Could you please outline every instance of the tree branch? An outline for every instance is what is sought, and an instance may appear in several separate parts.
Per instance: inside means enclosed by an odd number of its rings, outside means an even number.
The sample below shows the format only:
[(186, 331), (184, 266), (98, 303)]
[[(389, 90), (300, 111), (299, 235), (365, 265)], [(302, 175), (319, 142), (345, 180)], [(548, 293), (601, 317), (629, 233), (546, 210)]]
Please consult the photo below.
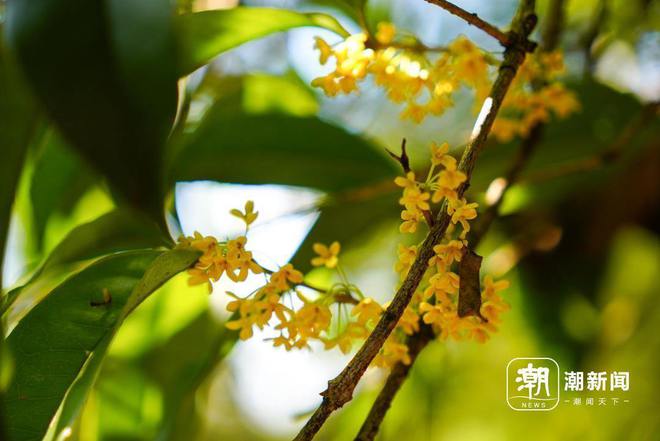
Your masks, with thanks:
[(526, 175), (520, 182), (529, 183), (541, 182), (577, 173), (590, 171), (613, 162), (621, 157), (624, 149), (648, 123), (658, 116), (660, 109), (660, 102), (652, 102), (647, 104), (629, 121), (610, 145), (598, 154), (558, 164)]
[[(398, 391), (404, 382), (418, 355), (433, 339), (434, 333), (432, 327), (426, 324), (422, 323), (418, 332), (409, 337), (408, 342), (411, 360), (409, 365), (398, 363), (392, 369), (383, 388), (377, 397), (355, 440), (360, 441), (372, 441), (377, 434), (385, 415)], [(505, 194), (512, 184), (518, 180), (522, 171), (542, 138), (543, 124), (537, 124), (530, 131), (528, 135), (521, 143), (520, 147), (505, 176), (505, 185), (495, 202), (480, 216), (481, 220), (471, 235), (469, 240), (470, 246), (474, 249), (487, 232), (496, 217)], [(544, 29), (541, 50), (551, 52), (557, 47), (564, 20), (564, 0), (555, 0), (550, 3), (548, 17)]]
[(608, 9), (606, 0), (600, 0), (596, 6), (591, 20), (586, 30), (580, 39), (585, 61), (583, 74), (588, 77), (593, 71), (596, 60), (595, 54), (592, 51), (593, 44), (596, 40), (607, 17), (608, 13)]
[(369, 413), (354, 441), (370, 441), (374, 439), (387, 412), (395, 395), (402, 385), (419, 354), (423, 349), (435, 336), (433, 330), (430, 325), (423, 324), (420, 331), (409, 337), (407, 343), (409, 351), (410, 364), (397, 363), (392, 369), (383, 388), (380, 392), (371, 408)]
[[(448, 1), (444, 0), (424, 0), (430, 3), (440, 7), (446, 10), (450, 13), (464, 20), (470, 25), (474, 26), (482, 30), (497, 40), (500, 44), (506, 48), (512, 46), (513, 42), (516, 38), (509, 33), (504, 32), (495, 26), (482, 19), (475, 13), (471, 13)], [(532, 51), (534, 44), (525, 39), (525, 41), (517, 43), (528, 46), (526, 51)]]
[[(436, 221), (420, 248), (417, 256), (408, 274), (388, 307), (372, 332), (354, 357), (337, 377), (329, 382), (327, 390), (322, 393), (323, 399), (322, 403), (296, 437), (295, 441), (312, 440), (330, 415), (349, 401), (358, 382), (398, 322), (419, 284), (428, 267), (428, 261), (434, 255), (433, 247), (442, 240), (451, 220), (444, 203)], [(469, 143), (464, 152), (458, 168), (467, 176), (467, 180), (457, 189), (459, 199), (468, 188), (471, 175), (478, 157), (484, 146), (499, 109), (520, 65), (524, 60), (529, 47), (527, 39), (537, 21), (534, 12), (534, 0), (522, 0), (512, 22), (508, 43), (501, 66), (489, 97), (484, 103)]]
[(504, 186), (497, 197), (479, 217), (479, 221), (471, 233), (468, 237), (468, 242), (472, 249), (476, 249), (481, 240), (499, 214), (499, 210), (504, 198), (506, 192), (520, 177), (522, 171), (541, 140), (544, 123), (537, 123), (531, 129), (528, 135), (521, 141), (521, 145), (507, 171), (504, 177)]
[(482, 19), (475, 13), (471, 13), (448, 1), (444, 0), (426, 0), (427, 2), (438, 6), (446, 10), (450, 13), (464, 20), (470, 25), (472, 25), (482, 30), (499, 41), (501, 45), (506, 47), (510, 45), (509, 36), (498, 28)]

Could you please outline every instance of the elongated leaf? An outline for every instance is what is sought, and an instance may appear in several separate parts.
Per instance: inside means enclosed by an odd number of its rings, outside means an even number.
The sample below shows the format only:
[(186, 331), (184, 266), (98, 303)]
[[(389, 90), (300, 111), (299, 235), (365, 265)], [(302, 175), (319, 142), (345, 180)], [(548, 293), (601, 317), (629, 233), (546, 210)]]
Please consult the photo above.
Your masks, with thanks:
[(20, 0), (8, 1), (6, 17), (8, 40), (32, 88), (65, 138), (93, 165), (102, 173), (125, 200), (156, 218), (162, 218), (162, 202), (158, 164), (161, 150), (176, 110), (176, 93), (175, 48), (172, 26), (172, 12), (168, 0), (153, 0), (137, 2), (114, 0), (105, 2), (78, 0), (37, 0), (27, 3)]
[(46, 130), (44, 137), (43, 146), (36, 157), (30, 185), (30, 196), (33, 219), (33, 229), (38, 249), (42, 249), (44, 236), (47, 225), (52, 216), (58, 214), (68, 216), (82, 196), (93, 184), (97, 178), (74, 151), (68, 146), (54, 130)]
[[(167, 245), (167, 241), (154, 223), (144, 219), (136, 213), (126, 209), (119, 209), (102, 216), (91, 222), (79, 226), (66, 236), (53, 250), (47, 259), (26, 284), (10, 291), (2, 308), (3, 314), (20, 296), (22, 304), (14, 308), (22, 311), (41, 298), (56, 284), (61, 280), (62, 276), (72, 269), (76, 264), (105, 255), (121, 251), (151, 248)], [(7, 319), (10, 326), (21, 316), (18, 310)]]
[(126, 209), (117, 209), (75, 229), (52, 251), (44, 264), (44, 269), (48, 269), (58, 265), (84, 260), (124, 250), (163, 246), (171, 243), (158, 230), (155, 224)]
[[(199, 415), (195, 410), (196, 402), (195, 398), (197, 389), (213, 370), (231, 351), (238, 339), (238, 332), (229, 330), (222, 324), (215, 323), (214, 319), (207, 313), (205, 317), (201, 317), (152, 354), (147, 363), (148, 371), (165, 387), (165, 415), (160, 433), (161, 439), (191, 439), (201, 427)], [(172, 354), (179, 348), (195, 340), (198, 345), (190, 347), (204, 348), (201, 356), (190, 351), (175, 364), (173, 369), (163, 372), (164, 363), (172, 359)], [(179, 378), (185, 378), (185, 382), (178, 383)], [(173, 379), (167, 383), (168, 379)]]
[[(4, 40), (0, 36), (0, 150), (3, 156), (0, 162), (0, 305), (6, 300), (3, 291), (2, 272), (6, 240), (15, 192), (20, 175), (23, 168), (23, 161), (31, 139), (38, 127), (39, 118), (35, 113), (35, 107), (31, 99), (27, 94), (24, 87), (6, 50)], [(10, 352), (5, 346), (4, 337), (4, 323), (0, 323), (0, 401), (2, 401), (6, 384), (11, 374), (13, 363)], [(7, 430), (5, 420), (4, 406), (0, 403), (0, 439), (5, 439)], [(0, 26), (0, 34), (4, 30)]]
[[(0, 38), (0, 98), (0, 141), (0, 149), (2, 153), (2, 161), (0, 161), (0, 268), (2, 265), (10, 215), (17, 183), (22, 169), (23, 160), (32, 136), (37, 128), (39, 118), (35, 113), (35, 106), (27, 92), (5, 47), (4, 40)], [(0, 287), (2, 277), (0, 273)]]
[(54, 433), (58, 434), (72, 426), (80, 416), (91, 389), (97, 380), (104, 359), (115, 333), (108, 333), (98, 344), (85, 364), (80, 374), (74, 381), (65, 396), (61, 412), (57, 420), (57, 425)]
[[(197, 439), (198, 419), (195, 410), (195, 398), (198, 387), (227, 353), (238, 337), (236, 332), (227, 329), (206, 309), (200, 313), (177, 333), (167, 340), (153, 347), (137, 360), (111, 357), (103, 365), (95, 389), (95, 409), (98, 416), (99, 439), (121, 439), (134, 438), (138, 432), (141, 439), (153, 439), (174, 440), (178, 432), (183, 431), (184, 439)], [(148, 409), (161, 406), (162, 410), (158, 415)], [(65, 422), (59, 421), (62, 428)], [(130, 384), (130, 391), (125, 390)]]
[[(378, 228), (389, 222), (395, 227), (400, 211), (397, 201), (400, 194), (392, 184), (391, 190), (386, 187), (382, 189), (374, 188), (375, 193), (371, 196), (367, 193), (353, 199), (341, 199), (331, 200), (321, 207), (320, 216), (318, 220), (299, 248), (292, 260), (295, 267), (305, 271), (311, 268), (310, 260), (314, 255), (312, 244), (319, 242), (326, 244), (337, 241), (346, 246), (359, 246)], [(345, 246), (342, 251), (347, 251)]]
[(283, 9), (238, 7), (233, 9), (206, 11), (184, 15), (179, 18), (182, 34), (182, 52), (179, 68), (179, 75), (183, 76), (206, 64), (217, 55), (246, 42), (274, 33), (298, 27), (321, 27), (333, 31), (342, 36), (348, 36), (348, 32), (331, 16), (319, 13), (301, 13)]
[(176, 249), (168, 252), (146, 251), (123, 253), (105, 258), (72, 277), (57, 288), (32, 310), (16, 327), (7, 340), (16, 358), (16, 371), (14, 379), (8, 391), (6, 400), (10, 434), (16, 441), (38, 439), (43, 436), (64, 395), (96, 348), (106, 350), (108, 336), (114, 333), (126, 315), (150, 294), (171, 277), (191, 265), (198, 257), (197, 251)]
[(179, 151), (176, 159), (172, 162), (171, 181), (208, 180), (254, 184), (271, 183), (312, 187), (327, 191), (338, 191), (389, 179), (395, 174), (394, 164), (373, 146), (361, 138), (313, 117), (300, 118), (284, 115), (228, 115), (220, 110), (211, 113), (185, 146)]

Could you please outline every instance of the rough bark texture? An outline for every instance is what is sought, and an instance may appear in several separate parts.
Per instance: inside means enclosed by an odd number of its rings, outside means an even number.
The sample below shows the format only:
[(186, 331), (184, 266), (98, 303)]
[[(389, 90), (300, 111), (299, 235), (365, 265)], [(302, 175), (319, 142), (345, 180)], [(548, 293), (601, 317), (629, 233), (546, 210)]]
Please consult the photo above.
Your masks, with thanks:
[[(322, 403), (296, 437), (295, 441), (312, 440), (331, 414), (352, 399), (353, 392), (358, 382), (398, 322), (419, 284), (428, 267), (428, 261), (434, 255), (433, 247), (441, 241), (450, 223), (450, 217), (443, 205), (428, 235), (419, 249), (418, 254), (407, 276), (371, 334), (353, 358), (338, 376), (329, 382), (328, 387), (322, 394), (323, 398)], [(479, 119), (471, 140), (464, 152), (458, 168), (467, 176), (466, 182), (457, 189), (458, 197), (462, 197), (469, 185), (471, 175), (478, 157), (484, 146), (499, 109), (519, 67), (534, 44), (529, 42), (528, 37), (536, 24), (537, 19), (534, 13), (534, 0), (521, 0), (520, 4), (511, 25), (511, 30), (507, 34), (507, 45), (502, 63), (488, 99), (484, 103)]]

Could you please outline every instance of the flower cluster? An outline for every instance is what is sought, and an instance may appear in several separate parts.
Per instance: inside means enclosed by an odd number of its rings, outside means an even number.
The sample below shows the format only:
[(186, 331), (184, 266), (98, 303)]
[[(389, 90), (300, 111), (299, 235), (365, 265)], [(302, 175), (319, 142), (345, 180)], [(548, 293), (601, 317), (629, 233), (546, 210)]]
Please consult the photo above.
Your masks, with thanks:
[(399, 230), (403, 233), (415, 233), (420, 222), (430, 215), (430, 203), (437, 203), (446, 200), (448, 212), (452, 215), (453, 224), (462, 224), (462, 239), (470, 229), (468, 221), (476, 217), (476, 203), (468, 203), (462, 198), (458, 197), (457, 188), (466, 181), (466, 175), (458, 169), (457, 160), (452, 156), (448, 154), (449, 147), (446, 142), (439, 146), (434, 143), (431, 147), (431, 166), (424, 182), (418, 182), (414, 172), (410, 171), (403, 177), (395, 177), (395, 184), (403, 188), (403, 194), (399, 202), (405, 207), (401, 214), (402, 222)]
[(529, 55), (519, 70), (503, 102), (499, 115), (490, 132), (501, 142), (508, 142), (516, 136), (526, 137), (532, 127), (538, 123), (547, 123), (553, 114), (559, 118), (565, 118), (580, 108), (579, 102), (573, 92), (569, 91), (557, 80), (565, 71), (562, 52), (554, 52)]
[(246, 280), (249, 273), (260, 274), (263, 270), (252, 258), (252, 253), (244, 248), (247, 240), (244, 235), (225, 242), (219, 242), (213, 237), (205, 237), (196, 231), (193, 237), (182, 237), (179, 242), (180, 246), (190, 247), (199, 250), (202, 254), (193, 268), (188, 269), (189, 285), (207, 284), (210, 293), (212, 289), (212, 282), (216, 282), (225, 274), (233, 281), (238, 282)]
[[(320, 63), (324, 65), (330, 61), (334, 61), (334, 70), (328, 74), (314, 79), (312, 85), (320, 88), (329, 96), (359, 92), (359, 83), (371, 75), (376, 85), (383, 88), (391, 101), (406, 104), (400, 117), (419, 123), (429, 115), (439, 116), (453, 105), (452, 95), (463, 86), (474, 90), (476, 111), (487, 97), (495, 68), (499, 62), (462, 35), (443, 48), (430, 48), (405, 36), (399, 36), (395, 27), (390, 23), (379, 23), (377, 34), (371, 35), (366, 31), (352, 35), (333, 46), (320, 38), (316, 37), (316, 47), (320, 53)], [(502, 107), (502, 116), (497, 119), (492, 132), (500, 141), (505, 142), (516, 136), (525, 136), (536, 121), (549, 121), (551, 114), (563, 119), (580, 107), (573, 93), (568, 90), (557, 80), (565, 71), (561, 52), (553, 52), (529, 56), (519, 71)]]
[[(431, 167), (424, 182), (417, 182), (414, 172), (408, 172), (405, 177), (397, 177), (394, 182), (403, 189), (403, 196), (399, 201), (404, 207), (401, 216), (403, 222), (400, 227), (401, 233), (414, 233), (425, 219), (432, 218), (432, 204), (441, 204), (450, 216), (451, 222), (441, 243), (434, 247), (434, 255), (428, 262), (429, 267), (426, 274), (406, 312), (408, 317), (421, 316), (424, 323), (432, 325), (440, 338), (469, 339), (484, 342), (488, 337), (490, 332), (496, 331), (496, 325), (499, 321), (499, 314), (508, 308), (497, 292), (507, 287), (507, 281), (494, 282), (490, 276), (485, 276), (481, 311), (476, 316), (458, 317), (458, 299), (460, 284), (460, 277), (454, 270), (460, 263), (467, 246), (466, 236), (470, 229), (470, 221), (477, 217), (476, 203), (468, 203), (457, 191), (467, 178), (458, 168), (456, 159), (448, 154), (449, 146), (445, 143), (439, 146), (434, 143), (431, 147)], [(395, 268), (401, 280), (405, 278), (417, 256), (418, 245), (409, 246), (399, 245), (398, 258)]]
[[(195, 232), (193, 236), (179, 238), (179, 246), (199, 250), (201, 254), (194, 266), (188, 270), (190, 285), (207, 284), (210, 290), (223, 275), (236, 282), (245, 281), (249, 274), (263, 274), (266, 282), (244, 298), (227, 291), (231, 299), (226, 308), (233, 315), (225, 326), (238, 332), (241, 339), (253, 337), (255, 328), (262, 329), (268, 326), (276, 331), (276, 336), (271, 339), (274, 346), (288, 350), (308, 348), (311, 341), (321, 342), (326, 349), (337, 348), (346, 354), (370, 335), (388, 305), (378, 303), (374, 298), (365, 296), (357, 286), (350, 282), (340, 262), (341, 245), (337, 241), (327, 245), (317, 243), (312, 246), (316, 254), (311, 261), (312, 266), (335, 272), (335, 281), (329, 288), (318, 288), (305, 283), (305, 275), (288, 263), (274, 272), (259, 265), (246, 247), (248, 229), (258, 216), (252, 201), (247, 201), (244, 211), (230, 210), (245, 223), (245, 235), (223, 241)], [(508, 307), (497, 293), (506, 287), (506, 282), (494, 282), (487, 276), (484, 281), (482, 308), (478, 317), (458, 318), (457, 307), (460, 277), (452, 270), (461, 260), (467, 244), (466, 235), (470, 228), (469, 221), (476, 217), (476, 205), (459, 196), (459, 188), (467, 178), (459, 169), (456, 159), (449, 155), (447, 143), (431, 147), (431, 167), (425, 182), (418, 182), (413, 171), (394, 181), (404, 189), (401, 201), (403, 207), (401, 232), (414, 233), (422, 221), (429, 218), (434, 205), (441, 204), (451, 217), (451, 224), (443, 241), (434, 248), (435, 254), (428, 263), (429, 267), (412, 301), (373, 361), (374, 366), (391, 367), (397, 363), (409, 364), (411, 360), (406, 343), (406, 338), (420, 331), (421, 321), (432, 326), (440, 338), (468, 338), (483, 342), (499, 321), (499, 315)], [(404, 246), (400, 244), (396, 269), (403, 281), (417, 256), (418, 245)]]
[(418, 43), (409, 44), (397, 37), (396, 28), (390, 23), (380, 23), (376, 34), (372, 36), (364, 32), (352, 35), (332, 47), (321, 38), (316, 38), (316, 47), (319, 51), (321, 65), (334, 59), (334, 70), (328, 74), (313, 80), (312, 85), (321, 88), (329, 97), (359, 91), (359, 83), (371, 74), (375, 83), (384, 89), (389, 99), (396, 103), (406, 103), (401, 116), (419, 123), (428, 115), (441, 115), (448, 107), (452, 106), (452, 94), (463, 85), (474, 89), (478, 98), (485, 98), (488, 89), (489, 57), (466, 38), (460, 37), (439, 53)]
[[(368, 337), (384, 309), (375, 300), (364, 296), (357, 286), (349, 282), (339, 262), (340, 244), (336, 241), (328, 246), (318, 243), (312, 245), (317, 256), (311, 260), (312, 266), (334, 270), (340, 280), (328, 289), (315, 288), (304, 283), (304, 275), (289, 263), (274, 271), (269, 271), (255, 262), (251, 252), (246, 249), (247, 239), (246, 235), (224, 241), (195, 232), (192, 237), (180, 237), (178, 246), (199, 250), (201, 254), (194, 266), (188, 270), (188, 284), (193, 285), (206, 284), (211, 292), (214, 283), (224, 275), (234, 282), (244, 282), (250, 274), (266, 274), (266, 282), (246, 297), (242, 298), (231, 292), (226, 293), (233, 299), (227, 305), (227, 310), (233, 314), (225, 326), (229, 329), (238, 331), (240, 339), (244, 340), (253, 336), (255, 327), (259, 329), (270, 326), (280, 334), (270, 340), (275, 347), (283, 347), (287, 350), (308, 348), (310, 341), (317, 340), (328, 349), (337, 347), (346, 354), (353, 348), (356, 342)], [(409, 360), (406, 345), (389, 340), (376, 362), (379, 366), (390, 366), (399, 361)], [(231, 214), (244, 221), (247, 234), (249, 227), (257, 218), (252, 201), (247, 201), (244, 212), (236, 209), (230, 210)], [(409, 333), (418, 329), (417, 322), (412, 322), (410, 316), (405, 316), (401, 323)], [(311, 299), (301, 290), (316, 291), (315, 299)], [(291, 297), (287, 303), (283, 302), (286, 296)], [(332, 308), (336, 308), (337, 313), (333, 315)], [(298, 302), (294, 302), (294, 295)]]

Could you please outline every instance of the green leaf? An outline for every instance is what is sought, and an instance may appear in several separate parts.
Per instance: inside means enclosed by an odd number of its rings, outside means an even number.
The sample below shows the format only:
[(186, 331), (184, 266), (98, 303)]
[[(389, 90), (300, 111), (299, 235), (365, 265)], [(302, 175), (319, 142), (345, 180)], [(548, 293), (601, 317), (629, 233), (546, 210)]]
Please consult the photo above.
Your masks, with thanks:
[(81, 415), (89, 394), (97, 379), (107, 352), (114, 336), (114, 333), (108, 333), (97, 345), (85, 364), (79, 375), (74, 381), (67, 392), (62, 405), (61, 411), (58, 418), (54, 433), (59, 434), (68, 427), (72, 427)]
[[(102, 256), (121, 251), (149, 248), (154, 248), (171, 244), (163, 236), (155, 224), (127, 209), (118, 209), (102, 216), (88, 223), (79, 226), (69, 233), (52, 251), (46, 260), (30, 279), (27, 283), (9, 292), (5, 303), (2, 308), (3, 313), (14, 303), (19, 296), (24, 300), (20, 309), (25, 309), (45, 295), (49, 290), (61, 280), (62, 276), (82, 262)], [(10, 325), (15, 322), (17, 317), (9, 317), (8, 321)]]
[[(523, 171), (523, 180), (537, 173), (549, 170), (560, 165), (583, 159), (590, 158), (605, 151), (616, 139), (630, 121), (638, 117), (642, 109), (642, 105), (634, 95), (619, 92), (601, 83), (589, 80), (567, 86), (575, 92), (582, 107), (578, 113), (561, 120), (553, 120), (545, 127), (541, 141), (535, 149), (533, 156)], [(622, 149), (622, 157), (612, 163), (590, 171), (563, 176), (545, 181), (523, 184), (511, 188), (504, 201), (501, 212), (507, 214), (533, 207), (547, 207), (575, 194), (576, 189), (583, 191), (590, 188), (597, 188), (616, 168), (635, 155), (639, 148), (649, 143), (654, 135), (653, 124), (657, 133), (658, 122), (652, 122), (638, 132), (634, 138)], [(471, 191), (485, 191), (489, 183), (504, 172), (520, 145), (520, 139), (506, 144), (494, 144), (485, 149), (479, 160), (471, 181)]]
[[(2, 272), (6, 241), (17, 184), (23, 168), (23, 162), (30, 143), (38, 130), (40, 117), (36, 113), (36, 109), (24, 86), (6, 49), (4, 39), (0, 38), (0, 143), (2, 154), (2, 161), (0, 161), (0, 306), (6, 299), (3, 291)], [(4, 322), (0, 322), (0, 401), (2, 401), (7, 382), (12, 374), (13, 360), (4, 340)], [(7, 431), (3, 406), (0, 402), (0, 438), (5, 440)], [(4, 30), (0, 26), (0, 34)]]
[(206, 64), (219, 54), (249, 41), (277, 32), (285, 31), (292, 28), (309, 26), (325, 28), (345, 37), (350, 34), (331, 16), (319, 13), (301, 13), (282, 9), (238, 7), (230, 9), (206, 11), (179, 16), (179, 22), (182, 32), (182, 51), (179, 68), (179, 75), (183, 76)]
[(209, 180), (250, 184), (262, 184), (269, 183), (310, 187), (328, 191), (338, 191), (388, 180), (396, 174), (394, 164), (373, 146), (359, 137), (314, 117), (301, 118), (278, 114), (264, 115), (250, 115), (228, 114), (219, 107), (212, 110), (198, 130), (186, 140), (173, 161), (170, 181)]
[(54, 248), (45, 262), (42, 270), (46, 270), (59, 265), (90, 259), (115, 252), (143, 248), (150, 248), (172, 244), (157, 228), (155, 224), (126, 209), (117, 209), (86, 224), (81, 225), (68, 234), (63, 241)]
[(369, 195), (364, 193), (361, 197), (358, 193), (352, 198), (330, 200), (323, 205), (320, 210), (320, 217), (307, 236), (291, 261), (296, 268), (306, 271), (312, 268), (310, 262), (311, 258), (315, 255), (312, 248), (313, 244), (317, 242), (327, 244), (338, 241), (343, 245), (342, 252), (346, 251), (348, 247), (359, 247), (375, 231), (385, 223), (391, 223), (394, 229), (399, 216), (400, 210), (398, 203), (400, 193), (393, 184), (391, 189), (375, 189), (375, 194)]
[(81, 197), (92, 185), (97, 178), (56, 132), (47, 129), (44, 139), (43, 144), (35, 159), (30, 185), (30, 197), (33, 219), (33, 227), (37, 248), (42, 249), (44, 236), (48, 222), (56, 213), (65, 216), (70, 214)]
[(366, 0), (309, 0), (308, 2), (311, 7), (315, 7), (330, 8), (338, 11), (350, 18), (357, 23), (359, 20), (360, 9), (366, 6)]
[(154, 0), (135, 2), (124, 0), (110, 0), (106, 2), (75, 0), (36, 0), (28, 4), (20, 0), (10, 0), (7, 6), (6, 16), (8, 40), (30, 85), (65, 139), (108, 179), (113, 187), (126, 201), (160, 220), (162, 216), (162, 192), (159, 170), (161, 151), (176, 111), (176, 47), (172, 25), (173, 13), (168, 0)]
[(210, 312), (205, 312), (184, 329), (160, 347), (156, 348), (145, 358), (144, 363), (147, 374), (159, 384), (163, 392), (164, 404), (164, 412), (160, 432), (161, 439), (173, 439), (178, 434), (186, 433), (188, 439), (194, 438), (191, 434), (200, 427), (195, 411), (195, 397), (198, 388), (230, 351), (238, 339), (238, 332), (227, 329), (224, 324), (217, 321)]
[[(2, 161), (0, 161), (0, 269), (2, 266), (9, 223), (17, 183), (23, 168), (23, 161), (30, 142), (38, 127), (39, 119), (33, 102), (27, 93), (14, 64), (4, 45), (4, 40), (0, 38), (0, 103), (0, 145), (2, 149)], [(2, 277), (0, 273), (0, 287), (2, 284)]]
[(16, 372), (6, 398), (6, 403), (10, 434), (14, 441), (37, 439), (43, 437), (66, 392), (94, 351), (107, 349), (107, 337), (115, 332), (123, 320), (137, 305), (174, 275), (191, 265), (199, 255), (197, 251), (177, 249), (168, 252), (148, 251), (128, 252), (107, 257), (75, 275), (56, 288), (23, 319), (6, 340), (16, 359)]
[(241, 100), (242, 109), (249, 114), (268, 114), (279, 113), (298, 117), (313, 116), (317, 114), (319, 107), (318, 101), (312, 90), (293, 72), (289, 72), (286, 76), (275, 76), (264, 74), (255, 74), (244, 77)]
[[(115, 381), (111, 373), (116, 365), (121, 371), (139, 368), (143, 377), (146, 373), (141, 360), (157, 348), (161, 348), (167, 342), (186, 329), (202, 315), (208, 318), (208, 328), (195, 327), (200, 332), (195, 336), (188, 334), (190, 338), (172, 351), (173, 356), (177, 361), (183, 359), (177, 356), (193, 347), (198, 348), (198, 361), (208, 358), (213, 350), (208, 342), (206, 330), (210, 331), (212, 317), (208, 310), (209, 297), (204, 287), (189, 288), (187, 284), (187, 274), (181, 273), (170, 280), (129, 315), (122, 324), (116, 335), (106, 337), (103, 342), (110, 346), (107, 353), (98, 349), (91, 356), (85, 367), (68, 392), (60, 411), (54, 432), (59, 433), (66, 427), (73, 428), (75, 440), (75, 430), (80, 427), (80, 416), (86, 412), (93, 413), (99, 407), (93, 404), (89, 407), (84, 406), (90, 387), (95, 386), (94, 404), (104, 399), (97, 391), (106, 389), (105, 384)], [(119, 390), (124, 391), (127, 385), (121, 381), (126, 377), (118, 371)], [(182, 372), (182, 376), (168, 388), (177, 389), (176, 383), (184, 383), (186, 372)], [(214, 323), (217, 332), (223, 332), (224, 328), (218, 323)], [(129, 414), (129, 420), (136, 422), (136, 415)], [(108, 420), (108, 415), (104, 411), (103, 424)], [(127, 401), (128, 395), (124, 394), (122, 399)], [(143, 426), (141, 432), (145, 433), (147, 428)]]
[[(352, 189), (357, 186), (376, 185), (397, 175), (397, 165), (380, 149), (359, 136), (309, 115), (314, 105), (309, 90), (298, 78), (291, 74), (277, 79), (268, 75), (252, 75), (240, 78), (233, 77), (224, 79), (216, 86), (219, 97), (203, 117), (201, 122), (170, 146), (168, 173), (170, 185), (178, 181), (211, 179), (226, 182), (261, 184), (266, 183), (305, 186), (331, 192)], [(280, 98), (286, 94), (287, 100)]]

